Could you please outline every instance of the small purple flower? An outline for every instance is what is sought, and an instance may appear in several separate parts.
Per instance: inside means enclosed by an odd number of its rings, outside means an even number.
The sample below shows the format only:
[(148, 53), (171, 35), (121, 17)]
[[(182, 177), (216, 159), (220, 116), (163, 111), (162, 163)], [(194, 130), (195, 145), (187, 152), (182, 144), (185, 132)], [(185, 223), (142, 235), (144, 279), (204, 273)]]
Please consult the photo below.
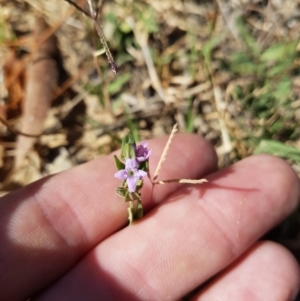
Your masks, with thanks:
[(147, 175), (146, 171), (138, 170), (138, 164), (136, 160), (137, 159), (132, 159), (128, 158), (126, 161), (125, 165), (125, 169), (119, 170), (119, 171), (115, 173), (115, 177), (121, 180), (126, 180), (129, 192), (135, 192), (136, 190), (136, 186), (138, 181)]
[(148, 150), (147, 145), (148, 147), (148, 143), (145, 143), (145, 142), (140, 145), (136, 147), (135, 151), (136, 155), (136, 158), (137, 162), (141, 162), (145, 161), (149, 158), (151, 154), (151, 150)]

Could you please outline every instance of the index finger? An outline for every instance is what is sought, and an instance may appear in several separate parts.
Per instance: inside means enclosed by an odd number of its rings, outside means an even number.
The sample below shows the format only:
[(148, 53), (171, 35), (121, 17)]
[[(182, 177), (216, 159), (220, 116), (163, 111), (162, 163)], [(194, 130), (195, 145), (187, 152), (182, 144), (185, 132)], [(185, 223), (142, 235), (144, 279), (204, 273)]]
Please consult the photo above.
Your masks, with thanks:
[[(0, 239), (1, 248), (0, 253), (1, 258), (0, 271), (1, 295), (6, 300), (16, 300), (25, 299), (43, 288), (70, 269), (80, 258), (94, 246), (126, 224), (127, 216), (126, 206), (115, 193), (115, 188), (120, 184), (113, 177), (115, 170), (113, 159), (110, 155), (82, 165), (60, 174), (43, 179), (28, 186), (3, 197), (0, 203), (0, 220), (1, 224)], [(167, 167), (161, 174), (163, 178), (174, 178), (179, 177), (198, 178), (216, 169), (217, 163), (216, 155), (211, 145), (202, 138), (194, 135), (178, 135), (174, 140), (168, 159), (171, 164), (166, 163)], [(155, 189), (151, 198), (151, 186), (149, 182), (142, 190), (146, 212), (178, 188), (178, 184), (166, 185)], [(149, 145), (153, 150), (153, 156), (150, 161), (150, 169), (154, 170), (167, 138), (154, 139)]]

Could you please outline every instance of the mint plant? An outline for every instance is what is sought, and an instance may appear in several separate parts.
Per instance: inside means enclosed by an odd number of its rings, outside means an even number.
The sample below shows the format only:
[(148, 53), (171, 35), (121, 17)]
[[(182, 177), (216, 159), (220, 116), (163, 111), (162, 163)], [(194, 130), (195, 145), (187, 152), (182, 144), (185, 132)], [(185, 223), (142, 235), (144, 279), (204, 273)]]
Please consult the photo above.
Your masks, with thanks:
[[(115, 177), (123, 181), (121, 187), (117, 187), (116, 191), (118, 195), (124, 198), (124, 202), (129, 202), (128, 213), (129, 224), (131, 224), (136, 220), (143, 216), (143, 209), (140, 191), (143, 185), (143, 179), (149, 172), (149, 158), (151, 154), (151, 150), (147, 149), (147, 143), (143, 143), (137, 147), (133, 138), (130, 134), (124, 137), (122, 142), (121, 155), (121, 160), (116, 156), (114, 156), (116, 165), (118, 170), (119, 171), (115, 173)], [(136, 206), (134, 205), (134, 201), (136, 201)]]
[(128, 217), (130, 226), (134, 221), (143, 217), (143, 208), (140, 190), (143, 185), (143, 180), (147, 175), (152, 183), (153, 184), (179, 183), (200, 184), (208, 181), (205, 179), (196, 180), (190, 179), (175, 179), (156, 181), (163, 162), (165, 160), (169, 147), (177, 129), (176, 123), (171, 134), (163, 152), (152, 180), (149, 174), (149, 158), (151, 154), (151, 150), (148, 149), (148, 143), (143, 143), (137, 147), (132, 135), (125, 136), (122, 142), (120, 160), (115, 154), (114, 157), (118, 171), (115, 173), (115, 177), (122, 180), (122, 185), (116, 189), (117, 194), (124, 198), (124, 201), (129, 203), (128, 212)]

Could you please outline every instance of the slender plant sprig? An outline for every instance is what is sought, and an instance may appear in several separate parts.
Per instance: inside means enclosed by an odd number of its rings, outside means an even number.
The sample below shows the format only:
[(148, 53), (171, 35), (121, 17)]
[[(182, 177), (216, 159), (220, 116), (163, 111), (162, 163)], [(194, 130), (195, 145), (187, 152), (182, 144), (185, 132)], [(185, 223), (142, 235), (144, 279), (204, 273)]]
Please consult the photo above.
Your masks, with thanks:
[(115, 173), (115, 177), (123, 181), (121, 187), (117, 187), (116, 191), (118, 195), (124, 198), (124, 202), (129, 202), (128, 213), (129, 224), (131, 225), (135, 220), (140, 219), (143, 215), (143, 209), (140, 190), (143, 185), (143, 178), (148, 175), (149, 165), (149, 158), (151, 154), (151, 150), (148, 150), (147, 143), (143, 143), (137, 147), (133, 138), (130, 134), (124, 137), (122, 142), (121, 155), (121, 160), (116, 156), (114, 156), (115, 162), (118, 170), (119, 171)]
[(124, 198), (124, 202), (129, 202), (128, 213), (129, 224), (131, 225), (134, 221), (143, 217), (143, 208), (140, 190), (143, 185), (143, 178), (148, 176), (152, 184), (182, 183), (193, 184), (201, 184), (209, 181), (205, 179), (196, 180), (192, 179), (175, 179), (156, 181), (163, 163), (165, 159), (173, 138), (177, 130), (177, 124), (175, 124), (173, 128), (170, 136), (160, 159), (152, 180), (149, 174), (149, 158), (151, 154), (151, 150), (148, 149), (148, 144), (146, 143), (136, 146), (135, 142), (132, 136), (130, 135), (125, 136), (122, 142), (121, 154), (120, 159), (115, 155), (114, 157), (118, 172), (115, 173), (115, 177), (123, 181), (121, 186), (116, 189), (117, 194)]
[(161, 169), (162, 165), (166, 158), (169, 148), (174, 137), (176, 132), (177, 132), (178, 128), (176, 123), (173, 127), (173, 128), (163, 152), (159, 161), (153, 177), (153, 180), (150, 179), (153, 184), (165, 184), (169, 183), (196, 184), (201, 184), (207, 182), (209, 182), (205, 179), (201, 179), (197, 180), (193, 179), (172, 179), (156, 181), (157, 178)]
[(74, 7), (74, 8), (82, 13), (93, 21), (94, 27), (96, 31), (102, 45), (105, 51), (107, 58), (112, 70), (116, 75), (117, 73), (117, 67), (111, 53), (104, 34), (101, 27), (98, 23), (97, 20), (99, 8), (94, 8), (91, 1), (89, 0), (88, 1), (90, 12), (86, 11), (74, 2), (70, 0), (64, 0), (68, 3)]

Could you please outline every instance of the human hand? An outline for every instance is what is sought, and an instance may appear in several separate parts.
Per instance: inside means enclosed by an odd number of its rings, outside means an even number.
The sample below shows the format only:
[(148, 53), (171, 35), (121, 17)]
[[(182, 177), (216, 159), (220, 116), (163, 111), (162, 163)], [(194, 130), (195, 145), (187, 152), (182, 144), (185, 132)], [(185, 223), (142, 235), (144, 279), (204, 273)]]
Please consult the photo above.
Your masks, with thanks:
[[(44, 301), (61, 300), (177, 300), (198, 286), (215, 276), (196, 293), (193, 300), (292, 300), (298, 291), (300, 275), (298, 264), (288, 251), (279, 245), (271, 242), (256, 242), (262, 235), (282, 220), (296, 208), (300, 193), (299, 181), (296, 175), (285, 162), (277, 158), (265, 155), (249, 157), (228, 168), (217, 171), (217, 160), (214, 150), (204, 139), (194, 135), (178, 135), (175, 138), (160, 174), (161, 179), (176, 178), (205, 178), (210, 182), (202, 185), (185, 185), (177, 184), (155, 185), (153, 191), (150, 181), (146, 181), (141, 192), (146, 215), (132, 226), (123, 228), (127, 223), (127, 205), (114, 193), (119, 181), (112, 176), (116, 173), (113, 156), (103, 157), (65, 172), (44, 179), (4, 196), (0, 202), (0, 220), (1, 224), (0, 241), (0, 291), (1, 301), (22, 300), (35, 295), (34, 300)], [(166, 141), (166, 137), (148, 142), (152, 152), (150, 160), (150, 172), (154, 170)]]

